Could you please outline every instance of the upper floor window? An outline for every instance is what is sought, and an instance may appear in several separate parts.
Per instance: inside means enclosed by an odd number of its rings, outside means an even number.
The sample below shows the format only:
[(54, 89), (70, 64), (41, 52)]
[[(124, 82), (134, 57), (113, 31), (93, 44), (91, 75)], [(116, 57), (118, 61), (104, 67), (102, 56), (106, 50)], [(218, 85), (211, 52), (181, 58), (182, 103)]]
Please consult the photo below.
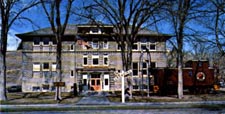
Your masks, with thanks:
[(141, 43), (141, 48), (142, 50), (146, 50), (147, 46), (147, 43)]
[(34, 40), (33, 45), (40, 45), (40, 38), (35, 38), (34, 37), (33, 42)]
[(50, 38), (49, 40), (49, 38), (43, 38), (43, 45), (49, 45)]
[(99, 43), (98, 39), (93, 39), (92, 44), (92, 48), (94, 49), (98, 49), (99, 47)]
[(132, 65), (133, 70), (132, 73), (133, 71), (133, 76), (137, 76), (138, 74), (138, 62), (133, 62)]
[(138, 44), (136, 43), (134, 43), (132, 47), (132, 50), (136, 50), (134, 51), (138, 50)]
[(156, 62), (151, 62), (151, 68), (156, 68)]
[(104, 39), (103, 44), (103, 49), (108, 49), (108, 40), (106, 39)]
[(87, 55), (83, 55), (83, 65), (88, 65), (88, 56)]
[(93, 66), (98, 65), (99, 65), (99, 55), (93, 55), (92, 58), (92, 65), (95, 65)]
[(151, 43), (150, 46), (150, 50), (156, 50), (156, 44), (155, 43)]
[(73, 77), (74, 75), (74, 71), (72, 69), (70, 72), (70, 76)]
[(49, 69), (49, 63), (43, 63), (43, 69), (44, 71), (48, 71)]
[(70, 51), (74, 51), (74, 45), (72, 43), (70, 46)]
[(103, 57), (103, 64), (105, 65), (109, 65), (108, 55), (106, 53)]
[(52, 63), (52, 71), (56, 71), (56, 63)]
[(34, 63), (33, 66), (33, 71), (40, 71), (41, 69), (40, 70), (41, 66), (40, 68), (40, 63)]
[(91, 28), (90, 33), (91, 34), (101, 34), (101, 29), (97, 28)]

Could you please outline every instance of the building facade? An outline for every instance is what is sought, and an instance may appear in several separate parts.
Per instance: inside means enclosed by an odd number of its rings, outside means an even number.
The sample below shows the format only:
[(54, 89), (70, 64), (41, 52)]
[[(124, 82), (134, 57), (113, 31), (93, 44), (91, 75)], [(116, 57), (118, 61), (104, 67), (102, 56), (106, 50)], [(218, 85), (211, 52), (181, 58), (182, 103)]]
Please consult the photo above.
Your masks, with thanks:
[[(65, 86), (62, 91), (67, 92), (73, 91), (74, 83), (77, 87), (82, 86), (82, 90), (107, 91), (121, 90), (121, 80), (114, 80), (115, 76), (115, 72), (121, 71), (122, 67), (122, 62), (120, 50), (117, 44), (109, 34), (114, 32), (114, 27), (109, 25), (99, 26), (91, 24), (86, 24), (84, 25), (68, 25), (66, 29), (65, 36), (62, 40), (62, 81), (65, 82)], [(40, 91), (44, 92), (49, 91), (55, 91), (55, 87), (53, 83), (58, 81), (56, 70), (56, 42), (50, 28), (46, 28), (26, 33), (16, 35), (22, 40), (21, 44), (22, 54), (22, 92), (31, 92)], [(147, 59), (147, 55), (144, 49), (148, 48), (150, 53), (152, 67), (167, 67), (166, 46), (166, 40), (170, 38), (170, 36), (157, 33), (146, 29), (141, 29), (138, 34), (138, 41), (134, 44), (133, 49), (132, 72), (131, 76), (133, 79), (133, 89), (136, 90), (140, 89), (141, 78), (140, 77), (140, 69), (142, 70), (142, 74), (141, 74), (144, 78), (144, 83), (142, 78), (142, 83), (146, 88), (147, 83), (146, 81), (148, 65), (147, 66), (146, 62), (140, 63), (140, 55), (143, 54), (143, 60)], [(78, 36), (88, 42), (78, 42), (77, 37)], [(90, 45), (90, 49), (83, 45), (82, 44)]]

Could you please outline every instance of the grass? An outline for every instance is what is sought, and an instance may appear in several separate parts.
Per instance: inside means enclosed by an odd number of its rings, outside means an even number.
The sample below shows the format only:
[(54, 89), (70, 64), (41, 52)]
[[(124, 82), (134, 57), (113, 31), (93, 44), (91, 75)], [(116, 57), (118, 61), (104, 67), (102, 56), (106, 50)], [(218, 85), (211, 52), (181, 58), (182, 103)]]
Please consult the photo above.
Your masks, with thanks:
[[(55, 95), (55, 93), (53, 92), (39, 92), (25, 93), (19, 92), (21, 93), (7, 93), (8, 100), (6, 101), (1, 101), (1, 104), (54, 104), (58, 102), (54, 99)], [(59, 103), (64, 104), (70, 104), (75, 103), (79, 101), (81, 97), (74, 97), (72, 93), (66, 93), (66, 92), (64, 93), (63, 91), (62, 96), (62, 101)]]
[[(187, 101), (189, 102), (194, 101), (192, 102), (197, 101), (225, 101), (225, 92), (223, 91), (218, 91), (217, 93), (207, 94), (194, 94), (196, 95), (185, 94), (183, 99), (178, 99), (176, 95), (162, 96), (150, 95), (150, 97), (146, 97), (147, 95), (145, 94), (144, 93), (142, 98), (141, 94), (134, 93), (133, 96), (133, 98), (128, 100), (128, 101), (125, 102), (133, 102), (131, 103), (140, 102), (146, 103), (149, 102), (187, 102)], [(110, 96), (107, 98), (111, 101), (109, 102), (121, 102), (121, 93), (117, 92), (116, 91), (116, 96)]]

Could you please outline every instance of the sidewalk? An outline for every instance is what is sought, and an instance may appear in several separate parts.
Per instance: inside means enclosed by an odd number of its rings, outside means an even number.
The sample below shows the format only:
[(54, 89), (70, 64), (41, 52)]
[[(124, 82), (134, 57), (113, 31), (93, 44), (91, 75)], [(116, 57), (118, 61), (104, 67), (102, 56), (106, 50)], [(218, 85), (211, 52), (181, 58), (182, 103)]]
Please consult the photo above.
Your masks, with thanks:
[(87, 96), (89, 97), (84, 97), (77, 103), (75, 104), (80, 105), (110, 105), (110, 101), (106, 98), (108, 97), (102, 96)]

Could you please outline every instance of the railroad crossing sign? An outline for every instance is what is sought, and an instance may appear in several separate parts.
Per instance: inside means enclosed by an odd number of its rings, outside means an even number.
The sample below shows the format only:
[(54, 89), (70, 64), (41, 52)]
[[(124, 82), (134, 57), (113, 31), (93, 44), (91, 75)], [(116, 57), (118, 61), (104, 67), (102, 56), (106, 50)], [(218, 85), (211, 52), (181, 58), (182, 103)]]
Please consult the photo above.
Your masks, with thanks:
[(113, 73), (117, 76), (113, 79), (116, 81), (119, 77), (121, 77), (122, 85), (121, 84), (122, 92), (121, 96), (122, 98), (122, 103), (125, 103), (125, 90), (124, 86), (125, 88), (124, 77), (127, 77), (128, 75), (128, 74), (132, 73), (132, 70), (127, 70), (129, 71), (125, 72), (122, 70), (120, 73), (116, 72)]
[(116, 77), (115, 76), (114, 81), (118, 80), (118, 78), (125, 76), (123, 77), (127, 77), (131, 72), (132, 74), (132, 70), (128, 70), (127, 72), (121, 71), (120, 73), (118, 72), (114, 72), (114, 73)]

